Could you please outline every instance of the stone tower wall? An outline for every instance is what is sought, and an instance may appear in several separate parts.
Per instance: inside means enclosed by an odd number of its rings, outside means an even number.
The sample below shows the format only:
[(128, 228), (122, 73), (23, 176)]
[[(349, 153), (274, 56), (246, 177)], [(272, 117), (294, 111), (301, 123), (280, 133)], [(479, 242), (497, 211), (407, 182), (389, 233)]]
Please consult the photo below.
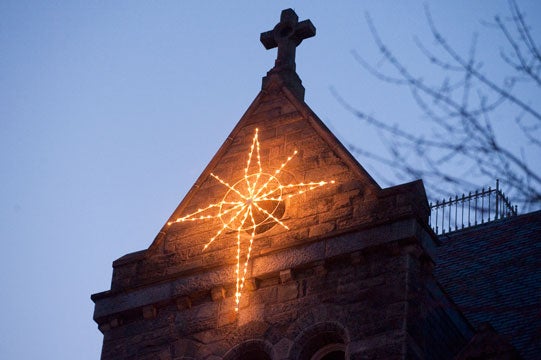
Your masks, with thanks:
[[(432, 276), (432, 255), (435, 239), (427, 225), (428, 207), (423, 186), (420, 181), (382, 190), (304, 103), (285, 87), (279, 75), (268, 76), (265, 87), (171, 217), (148, 250), (124, 256), (115, 262), (111, 290), (93, 295), (96, 305), (94, 317), (104, 335), (102, 359), (156, 359), (169, 360), (192, 359), (310, 359), (320, 351), (343, 353), (349, 359), (450, 359), (469, 335), (467, 326), (441, 294)], [(255, 236), (239, 310), (235, 311), (236, 236), (249, 237), (245, 232), (226, 231), (204, 252), (203, 247), (222, 224), (215, 218), (200, 221), (174, 223), (175, 219), (223, 199), (226, 190), (211, 174), (232, 182), (242, 178), (256, 127), (260, 133), (261, 159), (263, 169), (277, 169), (295, 149), (299, 152), (279, 176), (283, 184), (326, 180), (336, 183), (283, 201), (285, 209), (280, 218), (289, 228), (277, 225)]]

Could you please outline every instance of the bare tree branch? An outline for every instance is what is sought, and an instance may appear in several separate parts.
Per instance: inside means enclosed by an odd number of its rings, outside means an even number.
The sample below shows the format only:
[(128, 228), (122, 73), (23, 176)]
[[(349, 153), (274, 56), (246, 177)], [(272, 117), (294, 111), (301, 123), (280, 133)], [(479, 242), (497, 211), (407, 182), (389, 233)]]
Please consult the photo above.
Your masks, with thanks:
[[(431, 126), (425, 127), (429, 132), (407, 130), (367, 114), (351, 105), (335, 92), (335, 96), (342, 105), (362, 121), (378, 130), (382, 141), (389, 152), (389, 156), (376, 154), (354, 145), (349, 145), (353, 152), (392, 168), (397, 177), (422, 178), (433, 191), (450, 193), (462, 187), (462, 191), (473, 186), (476, 178), (501, 179), (525, 210), (541, 207), (541, 178), (538, 168), (532, 168), (528, 162), (528, 157), (538, 160), (541, 147), (541, 112), (536, 108), (538, 102), (535, 96), (541, 95), (541, 61), (540, 52), (522, 13), (514, 0), (509, 0), (510, 16), (505, 20), (496, 15), (493, 29), (502, 35), (501, 59), (509, 71), (498, 78), (483, 71), (483, 62), (479, 61), (477, 34), (473, 36), (469, 51), (464, 57), (450, 45), (436, 26), (429, 9), (425, 7), (430, 34), (434, 38), (438, 52), (431, 51), (417, 37), (414, 41), (423, 56), (441, 73), (444, 80), (437, 84), (430, 84), (420, 76), (412, 73), (408, 68), (388, 47), (380, 36), (370, 16), (366, 14), (366, 20), (374, 41), (385, 62), (394, 72), (382, 71), (354, 51), (354, 57), (362, 68), (383, 82), (408, 89), (417, 105)], [(500, 124), (513, 125), (523, 137), (519, 151), (510, 148)], [(537, 92), (528, 97), (518, 90), (519, 83), (533, 85)], [(509, 118), (509, 109), (514, 109), (516, 116)], [(456, 171), (457, 165), (465, 172)]]

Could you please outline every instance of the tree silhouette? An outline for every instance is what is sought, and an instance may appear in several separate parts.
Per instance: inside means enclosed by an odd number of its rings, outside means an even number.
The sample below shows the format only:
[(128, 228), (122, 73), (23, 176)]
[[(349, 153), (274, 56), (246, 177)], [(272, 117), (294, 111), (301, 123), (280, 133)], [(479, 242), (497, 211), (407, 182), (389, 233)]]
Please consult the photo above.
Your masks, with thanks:
[[(388, 156), (377, 154), (352, 143), (348, 144), (352, 152), (390, 166), (397, 175), (412, 178), (422, 178), (433, 193), (448, 195), (478, 187), (475, 179), (500, 179), (506, 190), (524, 211), (541, 207), (541, 177), (534, 165), (541, 161), (541, 113), (539, 109), (541, 96), (541, 52), (533, 36), (525, 15), (514, 0), (509, 0), (509, 15), (503, 17), (497, 16), (489, 23), (485, 23), (489, 31), (498, 31), (502, 38), (499, 53), (508, 72), (493, 74), (483, 66), (497, 60), (490, 58), (485, 60), (477, 53), (478, 47), (477, 38), (474, 34), (469, 52), (463, 54), (450, 44), (436, 26), (429, 9), (425, 7), (430, 33), (434, 40), (433, 46), (427, 47), (419, 39), (414, 40), (417, 47), (433, 67), (443, 76), (436, 84), (425, 81), (422, 76), (412, 72), (389, 48), (379, 34), (369, 15), (365, 15), (369, 28), (387, 69), (381, 70), (382, 64), (373, 65), (354, 51), (354, 56), (360, 65), (378, 79), (384, 82), (408, 89), (429, 122), (424, 131), (408, 130), (372, 116), (353, 106), (337, 94), (339, 101), (359, 119), (378, 130), (389, 152)], [(505, 130), (514, 126), (521, 137), (519, 146), (510, 147)], [(462, 171), (457, 171), (457, 163)]]

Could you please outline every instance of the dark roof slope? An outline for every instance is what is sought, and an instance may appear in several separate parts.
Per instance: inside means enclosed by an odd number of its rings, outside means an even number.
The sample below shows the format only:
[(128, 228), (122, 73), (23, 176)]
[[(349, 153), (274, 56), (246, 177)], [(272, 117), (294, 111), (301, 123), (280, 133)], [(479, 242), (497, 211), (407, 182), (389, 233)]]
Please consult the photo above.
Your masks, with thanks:
[(435, 273), (436, 278), (475, 328), (484, 322), (489, 322), (495, 330), (517, 348), (525, 359), (538, 359), (541, 352), (541, 211), (504, 219), (456, 232), (440, 236), (441, 244), (437, 249)]
[(483, 323), (476, 334), (472, 338), (468, 344), (453, 360), (491, 359), (492, 360), (517, 360), (521, 359), (515, 348), (508, 343), (505, 338), (504, 338), (495, 331), (491, 325), (487, 323)]

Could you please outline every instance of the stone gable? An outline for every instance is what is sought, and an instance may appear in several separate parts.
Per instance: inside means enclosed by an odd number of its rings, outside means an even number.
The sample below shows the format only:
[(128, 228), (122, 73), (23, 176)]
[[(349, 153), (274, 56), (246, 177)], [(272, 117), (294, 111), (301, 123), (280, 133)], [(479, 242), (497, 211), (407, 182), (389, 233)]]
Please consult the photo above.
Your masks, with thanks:
[[(294, 50), (301, 40), (315, 34), (315, 27), (307, 20), (300, 22), (292, 9), (282, 11), (281, 23), (261, 37), (267, 47), (278, 47), (279, 55), (274, 68), (264, 77), (263, 88), (194, 185), (165, 224), (148, 249), (124, 256), (113, 263), (113, 278), (110, 290), (92, 296), (95, 306), (94, 318), (104, 335), (102, 359), (228, 359), (452, 359), (473, 334), (468, 323), (439, 287), (432, 274), (434, 249), (438, 241), (428, 225), (429, 208), (421, 180), (383, 190), (342, 145), (303, 101), (304, 89), (295, 71)], [(258, 223), (258, 230), (224, 226), (228, 221), (215, 215), (200, 220), (193, 214), (216, 208), (223, 217), (222, 207), (236, 203), (228, 200), (228, 192), (239, 193), (251, 175), (248, 163), (262, 169), (257, 175), (283, 185), (296, 184), (301, 187), (283, 187), (284, 196), (271, 211), (274, 221)], [(245, 286), (238, 304), (238, 241), (253, 240), (250, 260), (246, 263)], [(255, 198), (250, 194), (237, 207), (250, 205)], [(304, 189), (303, 193), (288, 197), (292, 189)], [(254, 153), (256, 130), (260, 156)]]

